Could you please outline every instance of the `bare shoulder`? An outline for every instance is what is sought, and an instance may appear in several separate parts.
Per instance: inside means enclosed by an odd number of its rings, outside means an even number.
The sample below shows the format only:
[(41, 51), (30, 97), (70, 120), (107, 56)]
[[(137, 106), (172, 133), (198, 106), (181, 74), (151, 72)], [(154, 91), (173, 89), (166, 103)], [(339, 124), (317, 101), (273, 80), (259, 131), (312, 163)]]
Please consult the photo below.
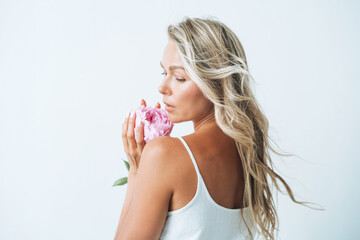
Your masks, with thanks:
[(150, 140), (145, 146), (143, 150), (141, 159), (140, 164), (141, 166), (143, 160), (147, 162), (142, 165), (152, 165), (153, 169), (155, 167), (160, 168), (166, 173), (164, 173), (169, 179), (169, 180), (173, 179), (177, 170), (177, 166), (178, 162), (177, 159), (179, 147), (179, 140), (175, 138), (168, 136), (163, 136)]
[(146, 144), (143, 151), (155, 153), (158, 155), (160, 155), (166, 157), (174, 153), (174, 150), (176, 150), (178, 145), (178, 140), (175, 138), (168, 136), (162, 136), (154, 139), (153, 139)]

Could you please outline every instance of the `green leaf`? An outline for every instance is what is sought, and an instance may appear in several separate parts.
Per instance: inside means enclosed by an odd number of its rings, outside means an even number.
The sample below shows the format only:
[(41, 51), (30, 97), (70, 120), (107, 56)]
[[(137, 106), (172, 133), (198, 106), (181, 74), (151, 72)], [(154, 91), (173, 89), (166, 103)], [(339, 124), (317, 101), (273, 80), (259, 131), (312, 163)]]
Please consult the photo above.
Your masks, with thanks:
[(120, 186), (126, 184), (127, 184), (128, 178), (126, 177), (122, 177), (124, 178), (121, 178), (114, 182), (113, 187), (116, 186)]
[(124, 162), (128, 171), (130, 170), (130, 166), (128, 162), (126, 160), (122, 159)]

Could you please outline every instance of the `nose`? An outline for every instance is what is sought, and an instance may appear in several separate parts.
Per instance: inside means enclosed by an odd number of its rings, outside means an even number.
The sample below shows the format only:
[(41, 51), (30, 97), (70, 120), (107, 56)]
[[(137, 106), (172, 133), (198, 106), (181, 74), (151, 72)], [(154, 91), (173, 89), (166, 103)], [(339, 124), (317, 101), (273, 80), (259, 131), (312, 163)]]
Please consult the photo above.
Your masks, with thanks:
[(165, 95), (169, 93), (170, 91), (169, 87), (165, 84), (166, 82), (165, 78), (158, 88), (158, 90), (161, 94)]

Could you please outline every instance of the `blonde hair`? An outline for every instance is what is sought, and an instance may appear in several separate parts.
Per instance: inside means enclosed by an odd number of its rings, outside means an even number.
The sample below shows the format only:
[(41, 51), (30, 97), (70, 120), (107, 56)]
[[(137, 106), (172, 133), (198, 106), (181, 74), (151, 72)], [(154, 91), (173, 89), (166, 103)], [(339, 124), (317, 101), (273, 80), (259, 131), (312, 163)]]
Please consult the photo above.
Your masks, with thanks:
[[(267, 178), (270, 177), (277, 190), (281, 191), (276, 179), (282, 182), (293, 202), (304, 205), (309, 202), (300, 202), (295, 199), (291, 189), (282, 177), (275, 173), (273, 164), (268, 149), (281, 156), (294, 156), (290, 154), (282, 154), (276, 151), (270, 146), (268, 132), (269, 124), (251, 90), (250, 85), (252, 77), (249, 73), (247, 61), (243, 47), (236, 35), (224, 24), (217, 20), (210, 18), (206, 19), (185, 17), (179, 24), (167, 26), (169, 39), (174, 40), (177, 49), (184, 64), (184, 68), (189, 76), (197, 85), (206, 97), (214, 104), (214, 109), (216, 122), (223, 132), (235, 140), (238, 152), (241, 159), (244, 171), (245, 187), (243, 199), (243, 205), (249, 207), (251, 214), (252, 225), (259, 225), (261, 233), (256, 226), (256, 232), (261, 234), (267, 239), (274, 240), (274, 229), (278, 230), (278, 217)], [(255, 239), (243, 216), (243, 210), (241, 210), (241, 216), (245, 223), (250, 236)]]

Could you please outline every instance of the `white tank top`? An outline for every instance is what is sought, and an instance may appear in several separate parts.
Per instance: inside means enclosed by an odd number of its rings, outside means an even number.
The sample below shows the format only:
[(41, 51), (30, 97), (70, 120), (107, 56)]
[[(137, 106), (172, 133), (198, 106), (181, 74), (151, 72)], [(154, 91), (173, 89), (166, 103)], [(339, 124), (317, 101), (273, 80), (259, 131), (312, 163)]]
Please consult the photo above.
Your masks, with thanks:
[[(198, 177), (197, 188), (195, 195), (191, 201), (185, 206), (179, 209), (172, 211), (168, 211), (167, 217), (160, 237), (160, 240), (228, 240), (245, 240), (250, 239), (249, 234), (244, 221), (241, 216), (241, 209), (232, 209), (226, 208), (216, 203), (211, 197), (202, 178), (193, 154), (183, 138), (179, 137), (187, 150), (192, 160)], [(242, 209), (243, 211), (244, 217), (255, 239), (255, 229), (250, 220), (250, 211), (248, 207)]]

